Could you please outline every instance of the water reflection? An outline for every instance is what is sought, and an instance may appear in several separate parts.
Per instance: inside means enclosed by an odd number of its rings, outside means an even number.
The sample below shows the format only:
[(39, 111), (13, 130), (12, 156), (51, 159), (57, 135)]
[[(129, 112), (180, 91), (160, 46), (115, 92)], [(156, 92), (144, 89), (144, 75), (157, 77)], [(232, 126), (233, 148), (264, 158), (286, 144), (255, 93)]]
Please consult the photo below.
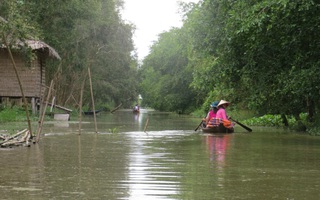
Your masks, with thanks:
[(212, 135), (214, 134), (208, 134), (204, 136), (205, 143), (207, 148), (207, 153), (209, 156), (210, 163), (212, 164), (213, 168), (213, 173), (214, 179), (213, 184), (217, 186), (216, 187), (221, 189), (221, 194), (226, 185), (227, 179), (225, 170), (227, 165), (226, 162), (228, 154), (228, 150), (230, 141), (232, 136), (229, 133), (228, 135), (220, 134)]
[[(94, 133), (93, 117), (84, 117), (81, 136), (77, 134), (79, 125), (76, 120), (68, 122), (69, 126), (57, 126), (53, 123), (45, 123), (44, 134), (39, 145), (33, 145), (29, 148), (0, 149), (0, 193), (1, 199), (105, 199), (111, 200), (126, 199), (264, 199), (319, 199), (320, 180), (317, 176), (320, 172), (320, 138), (293, 134), (279, 134), (279, 132), (256, 132), (249, 134), (242, 134), (238, 132), (230, 135), (205, 135), (200, 132), (194, 132), (195, 127), (199, 122), (189, 117), (158, 113), (141, 113), (137, 116), (130, 111), (111, 114), (102, 114), (97, 117), (99, 134)], [(150, 118), (147, 135), (143, 130), (147, 118)], [(118, 132), (109, 132), (115, 127)]]
[(128, 137), (131, 138), (131, 150), (129, 158), (130, 159), (128, 171), (128, 181), (124, 183), (129, 186), (129, 195), (128, 199), (135, 199), (139, 200), (144, 199), (170, 199), (167, 197), (177, 194), (179, 183), (177, 179), (179, 173), (173, 170), (168, 163), (173, 162), (170, 157), (170, 153), (165, 152), (165, 148), (158, 146), (156, 141), (167, 139), (181, 133), (180, 131), (152, 131), (147, 134), (143, 132), (133, 132), (129, 133)]
[(134, 119), (134, 121), (140, 124), (141, 120), (140, 119), (140, 113), (133, 113)]
[(206, 142), (209, 153), (210, 161), (211, 161), (217, 164), (218, 168), (223, 168), (225, 164), (225, 160), (227, 152), (227, 149), (229, 145), (229, 141), (231, 136), (230, 134), (226, 135), (211, 135), (209, 134), (205, 136), (205, 138)]

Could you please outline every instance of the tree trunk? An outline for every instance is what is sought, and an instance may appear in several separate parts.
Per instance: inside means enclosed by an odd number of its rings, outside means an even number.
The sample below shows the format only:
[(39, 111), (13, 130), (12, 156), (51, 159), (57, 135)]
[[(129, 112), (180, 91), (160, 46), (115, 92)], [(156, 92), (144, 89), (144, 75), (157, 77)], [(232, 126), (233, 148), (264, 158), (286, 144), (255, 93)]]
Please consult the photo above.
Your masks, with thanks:
[(289, 125), (287, 118), (285, 114), (281, 114), (282, 121), (285, 126), (288, 127)]
[(315, 106), (314, 101), (309, 99), (308, 97), (307, 101), (308, 115), (308, 121), (310, 122), (314, 122)]

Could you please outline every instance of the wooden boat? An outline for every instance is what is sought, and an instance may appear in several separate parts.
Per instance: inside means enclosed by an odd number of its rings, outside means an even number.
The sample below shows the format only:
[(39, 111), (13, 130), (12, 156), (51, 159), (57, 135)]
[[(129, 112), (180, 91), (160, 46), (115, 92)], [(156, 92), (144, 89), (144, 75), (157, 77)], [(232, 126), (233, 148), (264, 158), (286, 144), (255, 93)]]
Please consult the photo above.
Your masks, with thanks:
[(94, 111), (83, 111), (84, 115), (93, 115), (94, 113), (97, 114), (103, 110), (96, 110)]
[(133, 110), (132, 108), (133, 113), (138, 114), (136, 113), (140, 113), (140, 105), (139, 107), (137, 103), (133, 108)]
[(210, 127), (206, 128), (202, 127), (202, 131), (205, 133), (214, 133), (229, 134), (234, 132), (234, 128), (232, 127), (233, 128), (228, 128), (224, 127), (221, 123), (219, 126), (215, 127)]
[(140, 113), (140, 110), (133, 109), (133, 113), (138, 114), (136, 113)]

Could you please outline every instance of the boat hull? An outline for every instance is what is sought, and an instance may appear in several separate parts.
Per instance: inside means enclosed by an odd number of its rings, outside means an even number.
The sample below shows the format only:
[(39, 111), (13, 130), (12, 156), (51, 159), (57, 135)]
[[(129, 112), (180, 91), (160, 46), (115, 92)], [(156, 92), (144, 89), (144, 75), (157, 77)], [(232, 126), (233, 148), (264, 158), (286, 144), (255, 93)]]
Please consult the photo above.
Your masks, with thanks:
[(220, 126), (214, 127), (202, 128), (202, 131), (205, 133), (214, 133), (229, 134), (234, 132), (234, 128), (228, 128), (224, 127), (221, 123)]
[(94, 115), (94, 113), (97, 114), (103, 110), (96, 110), (94, 111), (83, 111), (84, 115)]

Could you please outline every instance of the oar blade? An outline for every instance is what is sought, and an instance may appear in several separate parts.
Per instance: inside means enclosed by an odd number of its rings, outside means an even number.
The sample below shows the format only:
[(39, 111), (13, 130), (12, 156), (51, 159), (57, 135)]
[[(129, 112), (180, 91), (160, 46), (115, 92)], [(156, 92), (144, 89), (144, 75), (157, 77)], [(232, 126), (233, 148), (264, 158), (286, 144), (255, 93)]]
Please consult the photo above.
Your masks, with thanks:
[(230, 119), (238, 124), (249, 132), (252, 132), (252, 129), (241, 123), (236, 120), (230, 118)]

